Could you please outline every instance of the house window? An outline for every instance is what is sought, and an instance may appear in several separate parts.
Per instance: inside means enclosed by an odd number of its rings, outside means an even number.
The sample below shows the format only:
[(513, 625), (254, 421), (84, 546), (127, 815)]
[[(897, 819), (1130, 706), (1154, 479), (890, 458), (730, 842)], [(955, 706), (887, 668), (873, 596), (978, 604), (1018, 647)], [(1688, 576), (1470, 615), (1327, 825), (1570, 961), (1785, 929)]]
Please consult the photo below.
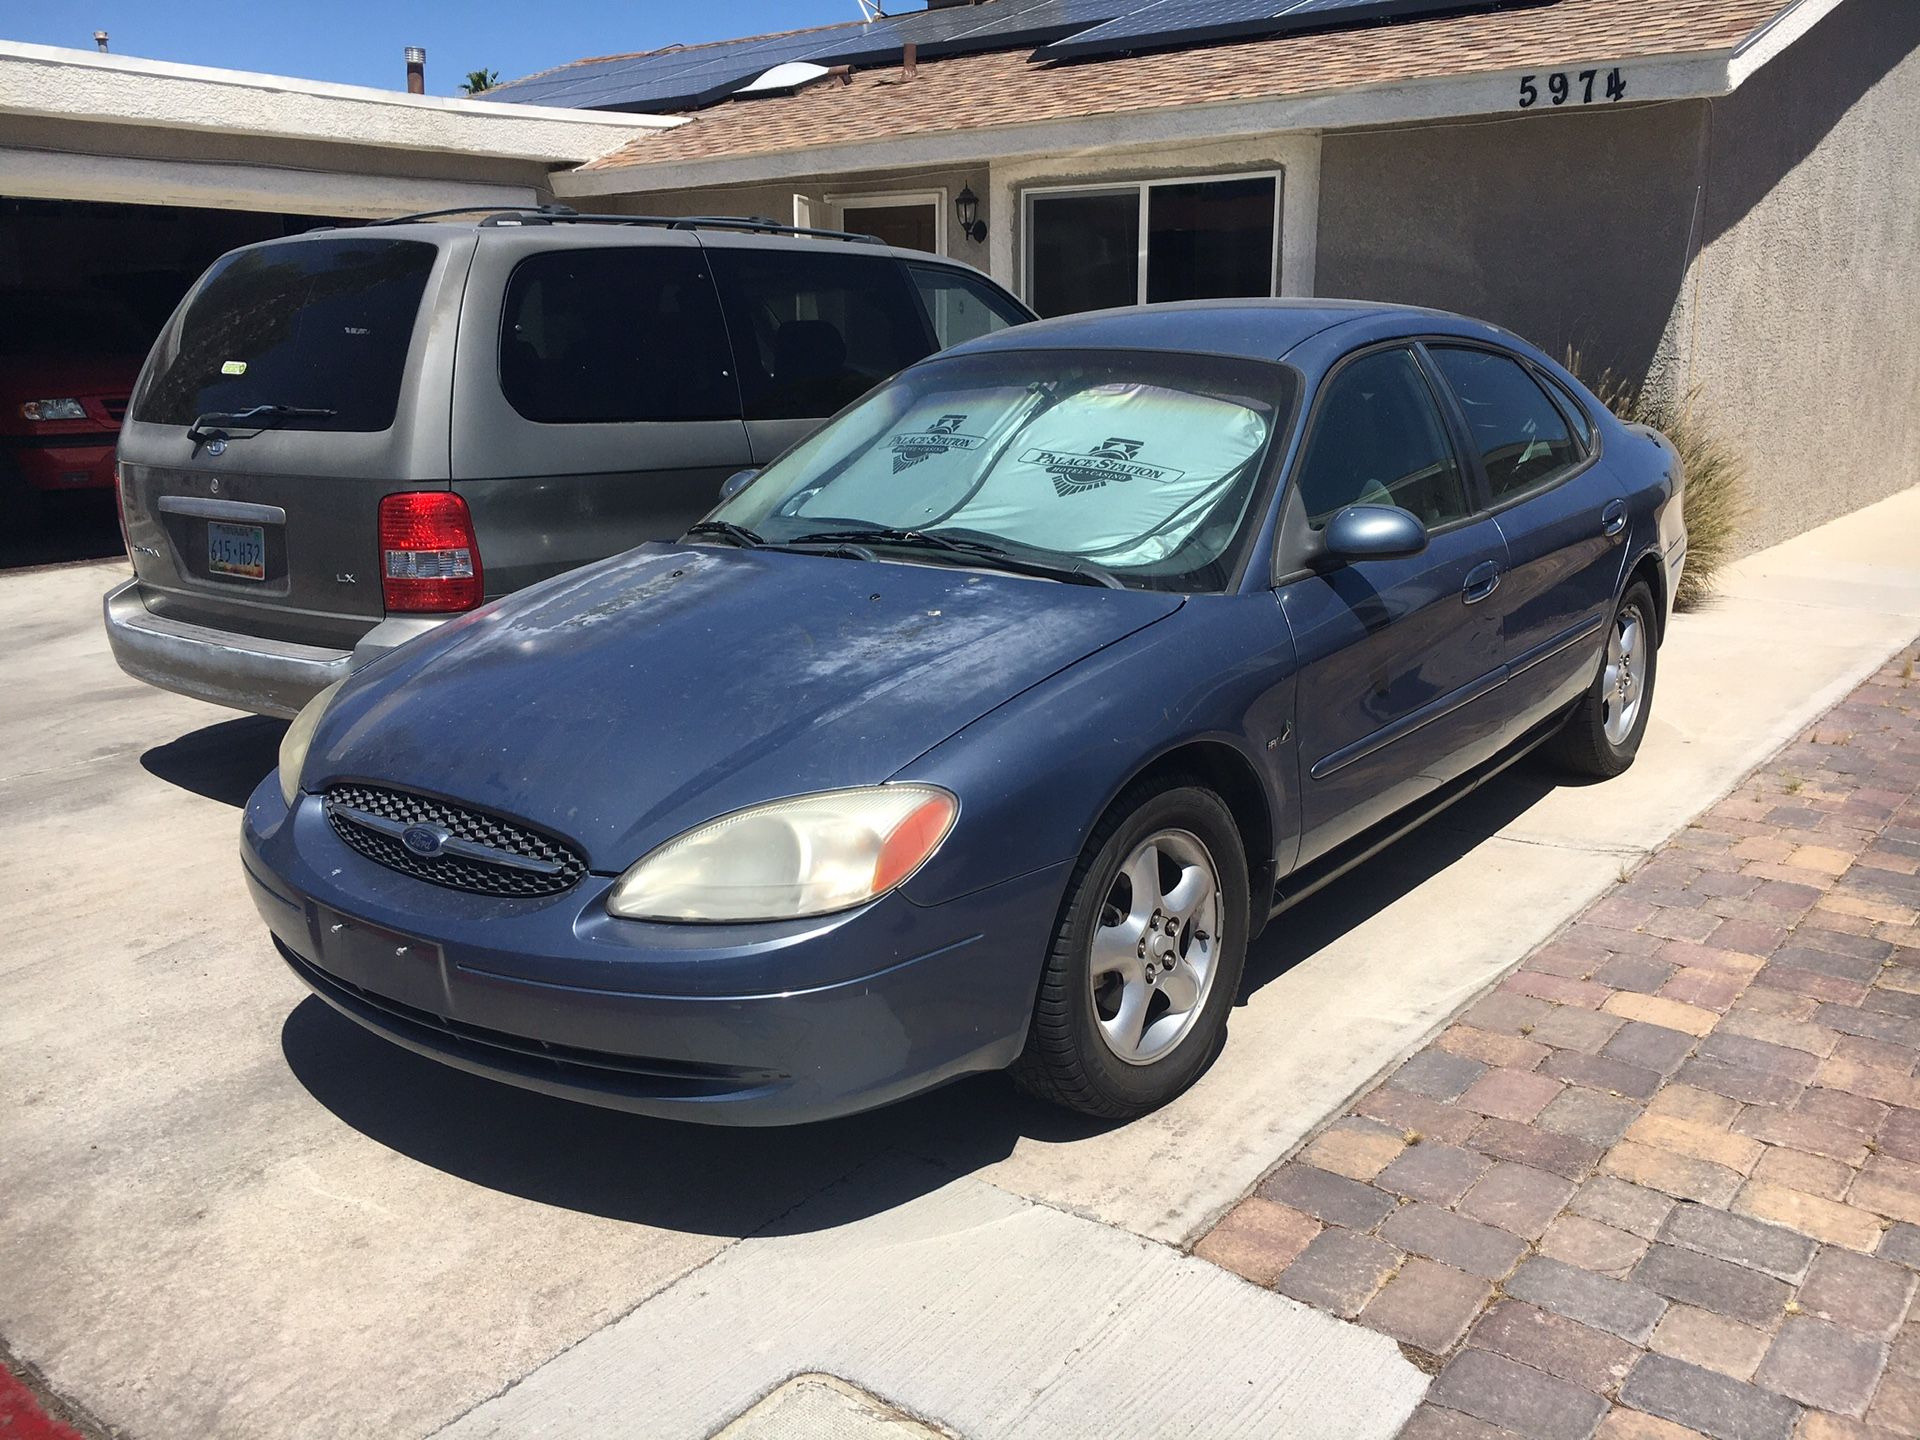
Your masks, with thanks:
[(1026, 298), (1043, 317), (1152, 301), (1274, 295), (1278, 289), (1281, 176), (1270, 174), (1156, 181), (1121, 185), (1030, 190), (1025, 194)]

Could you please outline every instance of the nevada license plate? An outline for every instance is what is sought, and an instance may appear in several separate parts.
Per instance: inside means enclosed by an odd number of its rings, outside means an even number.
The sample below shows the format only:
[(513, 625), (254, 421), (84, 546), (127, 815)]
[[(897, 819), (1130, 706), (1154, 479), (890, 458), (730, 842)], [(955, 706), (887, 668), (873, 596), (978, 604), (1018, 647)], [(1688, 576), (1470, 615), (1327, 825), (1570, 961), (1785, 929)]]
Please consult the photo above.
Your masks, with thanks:
[(260, 581), (265, 579), (264, 527), (208, 522), (208, 563), (210, 572), (216, 575)]

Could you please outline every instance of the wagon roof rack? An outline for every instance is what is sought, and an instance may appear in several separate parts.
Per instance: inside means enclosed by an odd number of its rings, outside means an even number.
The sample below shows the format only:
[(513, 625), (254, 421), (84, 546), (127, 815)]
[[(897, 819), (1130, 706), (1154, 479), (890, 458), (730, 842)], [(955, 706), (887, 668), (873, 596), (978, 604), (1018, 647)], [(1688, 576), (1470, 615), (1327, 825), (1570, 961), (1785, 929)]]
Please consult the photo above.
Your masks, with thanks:
[(560, 224), (596, 224), (638, 226), (679, 230), (714, 229), (799, 236), (866, 244), (885, 244), (878, 236), (847, 231), (787, 225), (762, 217), (730, 216), (661, 216), (581, 213), (565, 205), (551, 204), (533, 207), (464, 206), (421, 212), (369, 222), (374, 226), (402, 225), (465, 215), (479, 215), (478, 224), (483, 227), (512, 227)]

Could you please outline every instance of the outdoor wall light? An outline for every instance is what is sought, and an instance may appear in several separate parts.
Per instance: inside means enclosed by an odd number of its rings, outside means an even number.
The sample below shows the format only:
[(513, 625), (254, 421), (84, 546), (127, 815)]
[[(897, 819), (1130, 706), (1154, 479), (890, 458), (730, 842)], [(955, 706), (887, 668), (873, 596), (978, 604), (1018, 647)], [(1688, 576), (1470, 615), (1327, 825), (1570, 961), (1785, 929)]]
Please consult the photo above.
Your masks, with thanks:
[(957, 195), (954, 202), (960, 230), (976, 244), (984, 242), (987, 234), (987, 225), (979, 216), (979, 199), (968, 185)]

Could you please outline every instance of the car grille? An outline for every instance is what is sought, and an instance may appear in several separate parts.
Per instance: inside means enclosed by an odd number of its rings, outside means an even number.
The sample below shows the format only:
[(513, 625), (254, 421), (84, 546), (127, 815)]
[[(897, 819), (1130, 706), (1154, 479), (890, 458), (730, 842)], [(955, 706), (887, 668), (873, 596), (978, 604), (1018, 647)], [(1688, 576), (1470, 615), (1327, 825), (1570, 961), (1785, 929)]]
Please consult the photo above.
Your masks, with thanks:
[(101, 403), (109, 418), (118, 423), (124, 421), (128, 406), (130, 397), (123, 395), (102, 398)]
[[(357, 784), (339, 784), (326, 790), (324, 810), (335, 832), (362, 855), (387, 867), (448, 888), (501, 897), (531, 897), (562, 893), (587, 873), (584, 858), (562, 842), (511, 821), (443, 801), (396, 790)], [(447, 851), (429, 857), (414, 853), (395, 831), (411, 826), (437, 827), (456, 839), (498, 853), (498, 860)]]

